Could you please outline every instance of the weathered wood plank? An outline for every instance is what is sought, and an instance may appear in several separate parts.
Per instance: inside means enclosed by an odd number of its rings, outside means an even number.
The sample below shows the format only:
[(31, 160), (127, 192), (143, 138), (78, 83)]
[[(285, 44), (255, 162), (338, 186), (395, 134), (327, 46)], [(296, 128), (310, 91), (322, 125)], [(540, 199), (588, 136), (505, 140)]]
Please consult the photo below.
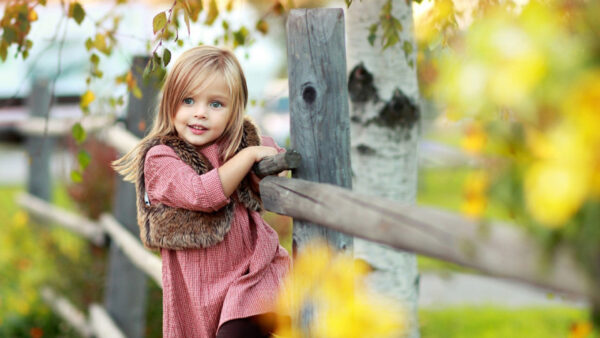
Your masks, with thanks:
[[(107, 282), (105, 296), (105, 308), (127, 337), (134, 338), (144, 337), (146, 305), (146, 288), (147, 276), (130, 262), (122, 251), (116, 246), (110, 246), (110, 260), (107, 275)], [(152, 80), (146, 81), (142, 79), (142, 73), (148, 59), (147, 57), (135, 57), (131, 70), (142, 92), (142, 99), (138, 98), (130, 93), (127, 111), (126, 122), (127, 130), (139, 138), (143, 137), (146, 131), (150, 129), (156, 106), (158, 91), (157, 81)], [(136, 218), (136, 195), (134, 185), (124, 181), (120, 176), (116, 178), (115, 196), (113, 213), (118, 222), (123, 225), (125, 229), (135, 236), (139, 234)]]
[(24, 193), (17, 195), (17, 204), (39, 218), (54, 222), (84, 237), (99, 246), (105, 245), (105, 237), (104, 232), (100, 226), (95, 222), (91, 220), (73, 213), (69, 212), (32, 195)]
[(315, 183), (302, 180), (270, 176), (260, 182), (261, 196), (266, 210), (322, 225), (335, 230), (390, 246), (394, 248), (437, 258), (476, 269), (490, 275), (516, 280), (575, 296), (591, 299), (600, 299), (599, 291), (590, 281), (577, 264), (572, 252), (565, 248), (560, 249), (551, 257), (546, 256), (544, 248), (514, 226), (498, 223), (482, 226), (461, 216), (435, 209), (402, 204), (378, 197), (362, 195), (332, 185)]
[(281, 153), (273, 156), (269, 156), (264, 158), (253, 166), (253, 170), (256, 175), (260, 177), (263, 177), (276, 174), (284, 170), (293, 169), (297, 168), (301, 161), (301, 155), (297, 151), (293, 150), (288, 150), (284, 153)]
[(100, 223), (103, 229), (110, 235), (112, 240), (122, 251), (131, 263), (154, 279), (157, 284), (162, 288), (162, 283), (161, 274), (162, 264), (160, 259), (142, 246), (141, 242), (128, 231), (110, 214), (103, 214), (100, 219)]
[(99, 135), (100, 140), (116, 149), (119, 153), (124, 154), (128, 152), (132, 149), (139, 143), (141, 139), (126, 129), (122, 125), (118, 124), (105, 129), (100, 132)]
[(20, 121), (15, 126), (17, 131), (24, 135), (41, 136), (46, 132), (48, 136), (63, 136), (70, 135), (72, 127), (75, 123), (80, 122), (85, 130), (89, 133), (105, 128), (114, 123), (114, 117), (108, 116), (88, 116), (81, 119), (49, 119), (46, 130), (46, 119), (42, 117), (32, 117), (26, 120)]
[[(287, 41), (289, 84), (291, 146), (301, 153), (303, 160), (293, 173), (293, 177), (319, 182), (329, 183), (345, 187), (351, 188), (350, 155), (350, 140), (346, 67), (344, 24), (343, 11), (339, 9), (297, 9), (290, 12), (287, 25), (288, 37)], [(314, 237), (323, 237), (339, 250), (352, 252), (352, 238), (331, 229), (320, 227), (305, 221), (294, 220), (293, 245), (295, 252)]]
[(103, 307), (97, 304), (91, 304), (89, 309), (90, 323), (95, 336), (95, 337), (100, 338), (123, 338), (127, 337), (123, 334)]
[[(52, 181), (50, 171), (50, 159), (54, 149), (55, 137), (46, 136), (42, 135), (29, 135), (26, 140), (27, 155), (29, 160), (29, 167), (27, 183), (27, 191), (31, 194), (49, 202), (51, 198)], [(29, 109), (29, 114), (31, 118), (45, 119), (47, 113), (50, 107), (51, 97), (49, 86), (49, 81), (45, 79), (36, 79), (34, 83), (28, 101)]]
[(93, 336), (91, 328), (88, 324), (84, 314), (80, 311), (64, 297), (58, 295), (49, 287), (43, 287), (41, 290), (42, 299), (62, 318), (83, 337), (91, 337)]

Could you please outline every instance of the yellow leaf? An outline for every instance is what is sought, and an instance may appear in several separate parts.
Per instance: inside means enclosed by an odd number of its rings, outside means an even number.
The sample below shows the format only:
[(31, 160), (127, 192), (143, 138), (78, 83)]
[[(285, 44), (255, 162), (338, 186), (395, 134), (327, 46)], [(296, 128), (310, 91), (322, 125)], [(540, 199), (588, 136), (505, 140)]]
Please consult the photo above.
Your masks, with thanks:
[(568, 337), (571, 338), (584, 338), (589, 337), (592, 332), (593, 328), (592, 324), (590, 322), (586, 321), (578, 321), (571, 326), (570, 332)]
[(89, 90), (87, 90), (81, 97), (80, 103), (80, 107), (83, 109), (87, 109), (90, 103), (94, 101), (95, 100), (95, 96), (93, 92)]
[(96, 35), (93, 44), (95, 48), (104, 53), (106, 53), (107, 50), (106, 39), (105, 35), (99, 33), (97, 34)]
[(31, 8), (28, 15), (28, 20), (31, 22), (37, 21), (38, 19), (38, 15), (36, 11), (32, 8)]
[(212, 25), (214, 21), (215, 21), (219, 14), (219, 10), (217, 5), (216, 0), (209, 0), (209, 6), (205, 24), (210, 25)]
[(487, 137), (484, 128), (481, 123), (475, 122), (468, 125), (465, 131), (462, 141), (462, 146), (467, 152), (475, 154), (480, 154), (485, 146)]
[[(361, 278), (368, 270), (363, 266), (357, 265), (352, 257), (334, 252), (323, 242), (313, 242), (305, 246), (298, 254), (291, 272), (285, 282), (279, 297), (277, 307), (277, 327), (275, 336), (290, 337), (312, 336), (317, 337), (400, 337), (406, 328), (404, 311), (395, 302), (367, 291)], [(293, 324), (309, 321), (304, 328), (286, 325), (285, 316), (291, 316)], [(308, 308), (314, 316), (305, 317)]]
[(567, 163), (554, 163), (545, 161), (534, 165), (527, 171), (524, 182), (526, 206), (529, 211), (535, 220), (548, 227), (555, 228), (563, 226), (568, 219), (579, 209), (586, 195), (587, 189), (587, 177), (580, 172), (577, 167), (572, 166)]

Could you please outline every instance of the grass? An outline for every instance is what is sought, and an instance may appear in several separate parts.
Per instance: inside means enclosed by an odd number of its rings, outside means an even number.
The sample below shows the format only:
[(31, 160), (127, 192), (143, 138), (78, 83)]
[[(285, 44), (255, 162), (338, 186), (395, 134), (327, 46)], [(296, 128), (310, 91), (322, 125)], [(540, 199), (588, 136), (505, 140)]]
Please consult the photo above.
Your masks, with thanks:
[[(578, 322), (584, 322), (588, 320), (588, 315), (585, 310), (560, 307), (544, 308), (510, 308), (494, 306), (479, 306), (475, 307), (457, 307), (445, 308), (437, 310), (423, 309), (419, 311), (422, 338), (437, 337), (451, 338), (466, 337), (490, 338), (511, 337), (543, 338), (560, 337), (568, 337), (572, 326)], [(590, 338), (599, 336), (588, 335)]]

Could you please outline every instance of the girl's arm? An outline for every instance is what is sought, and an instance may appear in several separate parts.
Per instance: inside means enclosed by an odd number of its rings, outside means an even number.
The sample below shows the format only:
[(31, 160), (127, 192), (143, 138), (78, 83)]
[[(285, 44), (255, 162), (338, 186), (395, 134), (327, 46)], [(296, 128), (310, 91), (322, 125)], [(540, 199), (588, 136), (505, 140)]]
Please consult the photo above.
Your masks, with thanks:
[(172, 149), (164, 145), (159, 145), (150, 149), (146, 156), (144, 169), (146, 190), (151, 203), (162, 203), (174, 207), (206, 212), (213, 212), (227, 205), (231, 201), (224, 194), (218, 172), (216, 168), (202, 175), (198, 175), (192, 168), (181, 160)]
[(242, 180), (247, 174), (252, 167), (254, 163), (259, 161), (268, 156), (276, 155), (277, 151), (275, 148), (266, 146), (253, 146), (245, 148), (238, 153), (226, 162), (220, 167), (218, 169), (219, 176), (222, 184), (224, 193), (226, 196), (230, 196), (235, 190)]

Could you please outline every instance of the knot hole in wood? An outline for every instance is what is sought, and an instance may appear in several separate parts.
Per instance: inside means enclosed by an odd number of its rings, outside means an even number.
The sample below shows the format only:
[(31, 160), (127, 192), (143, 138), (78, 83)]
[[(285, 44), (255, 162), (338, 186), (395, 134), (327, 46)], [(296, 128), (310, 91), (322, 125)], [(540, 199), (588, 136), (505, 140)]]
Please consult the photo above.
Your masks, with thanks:
[(312, 104), (315, 100), (317, 95), (317, 91), (316, 90), (313, 86), (309, 85), (305, 87), (302, 92), (302, 96), (305, 102), (309, 103), (307, 104)]

